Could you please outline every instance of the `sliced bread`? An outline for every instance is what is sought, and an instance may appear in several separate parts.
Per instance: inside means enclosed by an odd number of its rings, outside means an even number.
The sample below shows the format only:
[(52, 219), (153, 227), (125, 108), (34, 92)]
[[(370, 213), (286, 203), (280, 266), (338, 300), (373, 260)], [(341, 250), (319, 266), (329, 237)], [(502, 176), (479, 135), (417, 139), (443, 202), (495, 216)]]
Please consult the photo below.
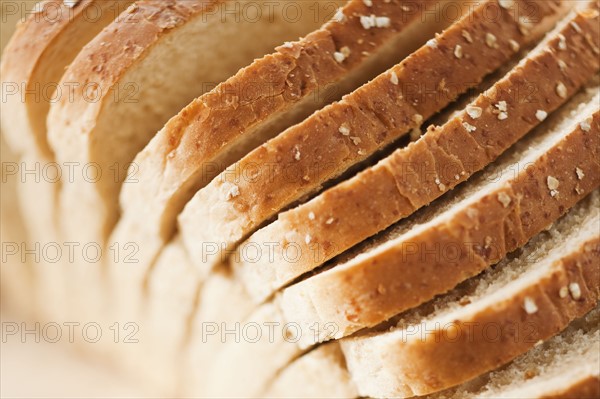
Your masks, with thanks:
[[(468, 88), (475, 86), (488, 74), (501, 66), (517, 51), (517, 47), (535, 40), (550, 28), (571, 2), (536, 2), (534, 22), (523, 27), (524, 19), (516, 17), (527, 2), (516, 1), (511, 8), (503, 8), (495, 1), (486, 1), (478, 5), (466, 16), (415, 52), (401, 63), (337, 102), (325, 108), (266, 143), (223, 172), (204, 188), (197, 192), (179, 217), (179, 226), (193, 261), (209, 265), (224, 261), (238, 243), (286, 207), (319, 189), (323, 184), (420, 125), (426, 119), (447, 105)], [(494, 10), (496, 18), (487, 18), (489, 10)], [(461, 50), (457, 52), (463, 56), (455, 56), (457, 45)]]
[[(135, 185), (137, 164), (130, 164), (134, 157), (164, 123), (194, 98), (285, 39), (294, 38), (319, 26), (306, 1), (298, 3), (300, 19), (291, 22), (282, 7), (275, 7), (267, 1), (141, 0), (123, 13), (90, 42), (79, 54), (67, 70), (61, 82), (61, 87), (68, 87), (68, 94), (52, 105), (48, 118), (48, 134), (59, 163), (75, 165), (71, 179), (63, 178), (59, 199), (58, 212), (63, 240), (94, 244), (102, 249), (105, 256), (96, 264), (85, 263), (76, 265), (77, 287), (85, 287), (78, 294), (82, 306), (96, 307), (101, 314), (109, 296), (97, 295), (86, 287), (101, 285), (106, 279), (104, 265), (117, 262), (122, 268), (133, 267), (145, 243), (136, 236), (105, 246), (109, 235), (118, 217), (118, 194), (123, 183)], [(130, 308), (137, 309), (137, 303), (126, 296), (115, 296), (121, 307), (107, 307), (107, 310), (123, 310), (123, 317), (133, 317)], [(129, 285), (126, 276), (118, 276), (112, 281), (126, 285), (125, 291), (140, 290), (139, 286)], [(318, 11), (325, 5), (316, 2)], [(206, 54), (210, 54), (210, 62), (206, 62)]]
[[(322, 335), (302, 334), (305, 338), (323, 340), (346, 336), (362, 328), (377, 325), (396, 314), (426, 301), (485, 269), (525, 243), (532, 237), (553, 222), (600, 184), (599, 146), (600, 118), (598, 85), (579, 94), (531, 135), (517, 144), (494, 164), (466, 184), (411, 219), (399, 224), (341, 257), (338, 264), (333, 263), (329, 269), (284, 290), (280, 303), (287, 320), (298, 322), (311, 331), (317, 326), (336, 326), (322, 331)], [(577, 148), (589, 148), (584, 154)], [(304, 346), (314, 344), (308, 340)]]
[[(482, 375), (459, 386), (426, 396), (429, 399), (524, 399), (596, 399), (600, 393), (600, 337), (598, 329), (599, 325), (600, 309), (597, 307), (582, 318), (575, 320), (560, 334), (542, 343), (536, 343), (532, 349), (501, 368)], [(348, 398), (360, 396), (349, 374), (343, 353), (339, 347), (339, 341), (334, 341), (319, 347), (291, 363), (277, 376), (262, 396), (267, 397), (343, 397)], [(322, 373), (324, 369), (333, 378), (323, 378)], [(298, 395), (289, 394), (296, 391)]]
[(64, 72), (65, 67), (74, 59), (81, 49), (86, 44), (133, 2), (132, 0), (82, 0), (71, 4), (61, 0), (49, 0), (38, 3), (33, 12), (19, 25), (4, 51), (0, 68), (3, 95), (2, 110), (5, 115), (11, 115), (11, 118), (2, 118), (2, 131), (12, 149), (19, 155), (23, 153), (38, 154), (53, 161), (53, 154), (48, 143), (46, 131), (46, 118), (51, 103), (68, 94), (58, 84)]
[[(289, 282), (414, 212), (452, 189), (491, 162), (561, 105), (600, 69), (600, 62), (596, 51), (600, 45), (600, 19), (588, 12), (568, 18), (516, 67), (490, 89), (440, 127), (433, 127), (417, 142), (395, 152), (375, 166), (332, 188), (301, 206), (279, 215), (277, 221), (258, 231), (239, 247), (232, 263), (254, 297), (261, 301)], [(557, 94), (556, 87), (561, 82), (567, 82), (565, 93)], [(290, 261), (290, 244), (297, 255)], [(581, 31), (575, 30), (570, 22), (580, 27)], [(247, 255), (258, 249), (256, 256)], [(503, 111), (508, 117), (499, 117)], [(506, 112), (498, 109), (501, 104)], [(561, 69), (559, 65), (570, 65)]]
[[(128, 285), (140, 286), (162, 246), (174, 233), (177, 216), (190, 197), (226, 167), (291, 124), (301, 121), (313, 111), (331, 100), (322, 91), (344, 94), (399, 61), (452, 21), (448, 16), (449, 2), (426, 1), (408, 2), (399, 1), (366, 4), (361, 0), (352, 0), (337, 12), (335, 19), (297, 42), (284, 44), (274, 53), (257, 60), (217, 87), (194, 101), (173, 117), (134, 160), (137, 168), (137, 183), (124, 185), (120, 199), (122, 215), (110, 239), (111, 243), (133, 241), (145, 243), (136, 254), (138, 262), (134, 265), (126, 265), (126, 273), (131, 273)], [(376, 15), (389, 23), (365, 29), (360, 21), (370, 14)], [(341, 48), (348, 57), (338, 62), (341, 53)]]
[[(130, 165), (135, 156), (167, 121), (194, 98), (281, 42), (312, 30), (320, 25), (310, 10), (307, 2), (297, 2), (299, 19), (291, 22), (282, 6), (275, 7), (267, 1), (185, 0), (141, 0), (122, 14), (83, 49), (66, 71), (60, 84), (68, 93), (51, 106), (48, 121), (50, 142), (60, 162), (75, 162), (79, 169), (72, 179), (63, 185), (60, 204), (63, 232), (67, 238), (104, 243), (118, 218), (118, 194), (122, 183), (136, 184), (136, 165)], [(212, 62), (205, 62), (208, 53)]]
[(583, 316), (597, 305), (600, 292), (600, 193), (596, 190), (590, 197), (584, 200), (549, 230), (538, 235), (514, 258), (505, 260), (492, 269), (428, 304), (400, 315), (380, 327), (383, 332), (367, 332), (341, 342), (349, 369), (361, 395), (379, 397), (408, 397), (436, 392), (462, 383), (505, 364), (528, 350), (541, 340), (546, 340), (565, 328), (572, 320)]
[(506, 366), (481, 376), (458, 387), (432, 395), (430, 399), (461, 399), (474, 398), (489, 399), (493, 398), (514, 399), (530, 398), (535, 399), (594, 399), (600, 397), (600, 309), (597, 307), (584, 317), (575, 321), (560, 334), (535, 347)]
[[(31, 14), (21, 23), (5, 49), (0, 68), (3, 92), (2, 112), (12, 118), (2, 118), (2, 131), (11, 146), (21, 157), (17, 171), (22, 176), (21, 183), (16, 187), (31, 245), (41, 248), (62, 245), (56, 228), (60, 219), (56, 211), (60, 175), (67, 174), (67, 166), (56, 163), (47, 139), (46, 118), (51, 104), (67, 94), (58, 84), (66, 68), (79, 52), (100, 30), (114, 19), (131, 4), (132, 0), (114, 0), (106, 1), (84, 0), (72, 5), (62, 1), (53, 0), (38, 3)], [(69, 267), (68, 262), (49, 262), (46, 257), (39, 257), (32, 265), (37, 278), (40, 296), (48, 299), (40, 301), (40, 310), (52, 320), (71, 320), (73, 307), (70, 295), (76, 295), (68, 285)]]

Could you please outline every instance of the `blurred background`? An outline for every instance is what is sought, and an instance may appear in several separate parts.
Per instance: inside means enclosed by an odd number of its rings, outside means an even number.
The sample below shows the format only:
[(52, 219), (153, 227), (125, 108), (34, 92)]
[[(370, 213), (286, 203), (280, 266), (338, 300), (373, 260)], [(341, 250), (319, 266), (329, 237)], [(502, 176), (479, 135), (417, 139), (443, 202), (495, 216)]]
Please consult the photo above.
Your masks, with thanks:
[[(2, 324), (2, 339), (0, 343), (0, 398), (81, 398), (92, 397), (96, 398), (125, 397), (129, 398), (149, 396), (126, 380), (98, 358), (87, 357), (73, 345), (62, 339), (56, 343), (52, 343), (45, 339), (37, 340), (36, 333), (25, 333), (24, 328), (31, 329), (35, 328), (36, 318), (31, 305), (33, 301), (33, 293), (28, 283), (28, 266), (15, 261), (14, 257), (5, 256), (6, 243), (17, 243), (26, 242), (27, 238), (21, 220), (21, 211), (18, 207), (14, 188), (18, 177), (6, 173), (6, 168), (2, 166), (2, 179), (0, 183), (0, 240), (2, 244), (2, 256), (0, 268), (0, 320)], [(1, 10), (0, 52), (2, 53), (19, 20), (34, 8), (36, 1), (29, 0), (21, 1), (0, 0)], [(18, 161), (6, 144), (2, 135), (0, 157), (3, 166)], [(5, 114), (0, 110), (0, 118), (11, 118)]]

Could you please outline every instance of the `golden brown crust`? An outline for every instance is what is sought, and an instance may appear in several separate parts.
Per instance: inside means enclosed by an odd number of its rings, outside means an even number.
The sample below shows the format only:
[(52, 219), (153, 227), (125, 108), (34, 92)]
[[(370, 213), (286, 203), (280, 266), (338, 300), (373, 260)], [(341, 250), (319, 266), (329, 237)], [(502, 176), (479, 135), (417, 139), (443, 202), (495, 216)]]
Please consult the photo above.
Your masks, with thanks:
[[(528, 62), (518, 67), (472, 104), (481, 110), (481, 117), (473, 118), (463, 111), (443, 126), (429, 131), (422, 139), (406, 148), (397, 151), (383, 161), (299, 207), (279, 215), (278, 220), (250, 237), (248, 244), (279, 243), (276, 247), (278, 260), (285, 249), (287, 232), (295, 232), (300, 239), (293, 242), (299, 254), (293, 262), (273, 261), (265, 249), (261, 258), (245, 262), (242, 256), (236, 257), (241, 261), (235, 265), (243, 277), (253, 273), (257, 278), (248, 279), (248, 289), (260, 301), (276, 289), (414, 212), (452, 189), (491, 162), (541, 121), (535, 116), (539, 110), (550, 113), (559, 107), (565, 100), (556, 93), (556, 82), (563, 81), (567, 88), (567, 98), (575, 93), (600, 67), (598, 55), (594, 50), (600, 46), (600, 24), (597, 17), (579, 15), (572, 20), (583, 29), (581, 34), (568, 24), (561, 32), (562, 38), (556, 37), (545, 45), (548, 50), (529, 57)], [(495, 104), (506, 100), (509, 117), (500, 121)], [(463, 121), (475, 128), (474, 132), (466, 131)], [(558, 48), (563, 39), (567, 44), (565, 51)], [(569, 66), (563, 71), (559, 65), (562, 61)], [(302, 239), (306, 236), (312, 237), (308, 243)], [(239, 252), (243, 253), (245, 248), (243, 243)], [(593, 43), (588, 42), (591, 36)]]
[[(339, 10), (345, 17), (330, 22), (296, 42), (278, 47), (275, 52), (257, 60), (209, 92), (196, 99), (168, 122), (135, 161), (140, 167), (140, 184), (131, 189), (140, 187), (164, 202), (148, 212), (166, 213), (178, 213), (191, 196), (224, 169), (270, 137), (254, 137), (252, 130), (264, 128), (272, 136), (287, 126), (280, 127), (276, 117), (288, 111), (297, 103), (315, 103), (293, 117), (297, 123), (315, 108), (322, 105), (324, 93), (318, 92), (341, 80), (347, 75), (367, 63), (371, 53), (376, 52), (422, 16), (423, 7), (431, 5), (431, 0), (420, 0), (401, 7), (401, 0), (374, 3), (369, 7), (361, 0), (353, 0)], [(359, 17), (370, 14), (389, 17), (391, 26), (383, 28), (363, 29)], [(137, 201), (131, 199), (135, 194), (124, 191), (122, 203), (125, 210), (138, 211)], [(173, 217), (164, 216), (160, 221), (162, 234), (169, 235), (173, 229)], [(333, 55), (344, 47), (347, 52), (343, 62), (337, 62)]]
[[(381, 352), (384, 359), (382, 363), (402, 385), (398, 384), (398, 392), (373, 392), (373, 388), (359, 390), (363, 396), (420, 395), (436, 392), (464, 382), (476, 376), (499, 367), (525, 352), (541, 340), (546, 340), (561, 331), (573, 320), (584, 315), (596, 305), (600, 291), (600, 238), (595, 234), (554, 264), (542, 278), (520, 288), (515, 294), (498, 302), (490, 303), (467, 318), (448, 322), (442, 327), (428, 324), (426, 334), (411, 337), (387, 340), (375, 353)], [(352, 372), (361, 372), (354, 367), (360, 364), (360, 348), (352, 348), (356, 341), (342, 344)], [(559, 291), (576, 283), (580, 290), (576, 296), (574, 289), (563, 298)], [(535, 311), (527, 310), (526, 302), (535, 304)], [(491, 326), (499, 333), (491, 338)], [(359, 346), (370, 345), (368, 337)]]
[[(48, 70), (52, 70), (55, 65), (47, 65), (47, 59), (57, 51), (61, 52), (61, 61), (66, 65), (73, 59), (82, 46), (94, 37), (100, 29), (112, 20), (133, 1), (111, 1), (82, 0), (72, 7), (66, 6), (62, 0), (47, 0), (36, 5), (35, 12), (18, 25), (2, 57), (1, 73), (3, 82), (18, 85), (18, 92), (7, 96), (7, 102), (16, 102), (15, 106), (28, 107), (35, 107), (42, 103), (46, 104), (50, 98), (50, 88), (57, 84), (60, 76), (48, 76)], [(11, 129), (12, 125), (7, 124), (2, 128), (12, 148), (20, 152), (40, 151), (44, 156), (52, 156), (45, 133), (45, 115), (35, 115), (33, 110), (23, 112), (21, 118), (30, 119), (28, 129)], [(51, 81), (39, 81), (40, 77), (45, 78), (49, 77)]]
[[(294, 320), (301, 308), (312, 309), (305, 323), (334, 323), (338, 329), (333, 337), (342, 337), (365, 327), (373, 326), (407, 309), (414, 307), (451, 288), (467, 278), (477, 274), (523, 244), (554, 221), (576, 203), (600, 184), (599, 155), (600, 112), (595, 112), (590, 131), (586, 132), (579, 126), (540, 157), (527, 164), (527, 168), (514, 178), (491, 190), (477, 201), (464, 207), (433, 225), (401, 239), (383, 249), (329, 270), (287, 289), (283, 295), (283, 310), (289, 320)], [(560, 181), (560, 191), (557, 196), (548, 186), (548, 175)], [(576, 172), (577, 168), (590, 172), (580, 179)], [(501, 196), (510, 199), (509, 204), (500, 200)], [(590, 149), (581, 154), (580, 148)]]
[[(478, 83), (486, 75), (507, 61), (515, 52), (515, 47), (508, 44), (509, 39), (522, 45), (530, 42), (541, 35), (558, 16), (557, 11), (560, 7), (554, 2), (537, 3), (536, 10), (539, 22), (529, 35), (522, 35), (518, 22), (512, 14), (494, 1), (480, 6), (470, 15), (453, 25), (440, 36), (435, 44), (423, 46), (400, 64), (342, 99), (316, 113), (301, 123), (290, 128), (271, 141), (258, 148), (230, 167), (197, 194), (188, 204), (179, 219), (184, 240), (194, 260), (208, 259), (198, 242), (216, 242), (222, 249), (208, 261), (218, 262), (223, 255), (223, 249), (229, 249), (284, 207), (319, 188), (322, 184), (414, 128), (469, 87)], [(415, 85), (437, 89), (444, 86), (443, 95), (429, 94), (419, 97), (422, 90), (414, 91)], [(500, 18), (490, 19), (484, 16), (486, 7), (496, 8)], [(486, 39), (491, 34), (498, 39), (498, 47), (486, 45)], [(463, 58), (455, 57), (454, 50), (459, 43), (463, 48)], [(463, 36), (463, 31), (469, 31), (472, 43)], [(451, 78), (455, 83), (452, 91), (447, 83)]]

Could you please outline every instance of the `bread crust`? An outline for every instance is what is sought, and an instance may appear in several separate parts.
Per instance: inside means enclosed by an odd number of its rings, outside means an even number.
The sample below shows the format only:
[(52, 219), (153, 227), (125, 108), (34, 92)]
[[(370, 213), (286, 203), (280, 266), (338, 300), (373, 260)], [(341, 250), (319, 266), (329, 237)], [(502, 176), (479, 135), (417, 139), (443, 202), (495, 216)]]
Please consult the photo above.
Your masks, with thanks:
[[(479, 96), (471, 105), (482, 110), (482, 115), (474, 120), (465, 109), (441, 127), (433, 127), (418, 141), (405, 148), (398, 150), (375, 166), (332, 188), (305, 204), (279, 215), (278, 220), (253, 234), (239, 249), (234, 266), (246, 283), (249, 291), (259, 302), (269, 296), (273, 291), (414, 212), (452, 189), (491, 162), (534, 127), (542, 122), (535, 116), (540, 109), (548, 114), (558, 108), (565, 100), (556, 94), (554, 80), (568, 82), (568, 96), (574, 94), (600, 67), (599, 55), (593, 51), (600, 46), (600, 22), (589, 15), (579, 15), (572, 20), (584, 30), (581, 34), (571, 26), (566, 26), (560, 33), (568, 45), (566, 50), (560, 50), (562, 39), (557, 36), (543, 46), (549, 51), (541, 51), (516, 68), (486, 93)], [(246, 262), (243, 254), (247, 246), (262, 243), (277, 243), (274, 255), (265, 250), (262, 256)], [(292, 262), (285, 262), (286, 235), (293, 231), (297, 237), (311, 236), (310, 242), (299, 239), (292, 242), (299, 252)], [(509, 119), (499, 121), (495, 104), (505, 100), (509, 110)], [(527, 93), (532, 86), (537, 90), (524, 101), (522, 93)], [(467, 131), (463, 121), (477, 129), (473, 132)], [(568, 69), (562, 71), (558, 62), (568, 63)]]
[[(544, 154), (525, 164), (515, 177), (494, 186), (471, 203), (421, 229), (410, 232), (375, 252), (368, 252), (344, 264), (319, 274), (285, 290), (281, 302), (282, 310), (289, 321), (302, 319), (302, 324), (323, 326), (331, 322), (337, 327), (334, 333), (325, 329), (320, 339), (340, 338), (365, 327), (373, 326), (405, 310), (416, 306), (452, 288), (462, 281), (477, 274), (523, 244), (550, 224), (600, 184), (599, 162), (600, 130), (600, 111), (595, 111), (590, 129), (586, 132), (578, 125)], [(559, 180), (561, 189), (558, 195), (548, 188), (548, 175)], [(580, 179), (576, 172), (578, 168), (590, 172)], [(589, 148), (585, 153), (580, 153), (577, 148)], [(313, 340), (315, 335), (303, 334)], [(305, 346), (314, 342), (304, 341)]]
[[(0, 68), (3, 82), (18, 85), (17, 93), (7, 96), (7, 101), (3, 103), (4, 111), (15, 117), (8, 124), (5, 117), (2, 129), (12, 149), (21, 153), (26, 152), (31, 154), (35, 151), (48, 158), (52, 158), (52, 152), (47, 141), (45, 123), (45, 114), (40, 116), (34, 114), (41, 105), (43, 112), (47, 112), (49, 100), (49, 85), (56, 85), (61, 76), (49, 76), (47, 71), (53, 67), (48, 61), (57, 57), (55, 52), (60, 52), (60, 61), (67, 65), (76, 56), (79, 49), (96, 35), (102, 28), (118, 15), (119, 10), (124, 10), (132, 1), (121, 0), (113, 1), (82, 0), (72, 7), (66, 6), (62, 0), (45, 0), (36, 5), (35, 12), (19, 23), (4, 52)], [(91, 8), (94, 14), (100, 12), (99, 16), (92, 19), (87, 13)], [(15, 122), (22, 126), (14, 128)]]
[[(382, 355), (386, 375), (393, 376), (392, 380), (384, 382), (380, 391), (373, 382), (367, 387), (358, 385), (362, 396), (389, 397), (400, 397), (433, 393), (459, 384), (508, 362), (532, 347), (538, 342), (549, 338), (566, 328), (571, 321), (584, 315), (596, 305), (600, 291), (600, 237), (594, 232), (576, 248), (554, 263), (543, 277), (531, 284), (524, 285), (512, 296), (498, 302), (491, 302), (467, 317), (451, 321), (443, 327), (428, 325), (425, 337), (395, 337), (375, 343), (378, 337), (365, 337), (343, 341), (342, 345), (351, 373), (363, 374), (357, 365), (364, 365), (369, 356)], [(579, 295), (570, 294), (565, 297), (559, 295), (560, 290), (576, 283), (580, 289)], [(496, 339), (490, 339), (485, 326), (502, 327), (502, 332)], [(527, 301), (535, 304), (535, 311), (527, 310)], [(367, 353), (362, 348), (366, 345), (377, 345)]]
[[(469, 87), (477, 84), (487, 74), (499, 67), (515, 53), (514, 48), (504, 43), (511, 39), (523, 45), (541, 35), (556, 18), (559, 6), (550, 2), (539, 3), (536, 8), (541, 20), (527, 36), (519, 31), (519, 24), (508, 11), (491, 2), (480, 6), (469, 16), (456, 23), (439, 36), (436, 43), (424, 46), (398, 65), (342, 99), (316, 113), (255, 150), (227, 169), (203, 189), (197, 192), (179, 217), (179, 224), (186, 246), (194, 260), (203, 260), (209, 265), (228, 256), (234, 246), (286, 206), (317, 190), (321, 185), (374, 152), (384, 147), (414, 128)], [(478, 54), (477, 59), (473, 56), (460, 59), (452, 55), (457, 44), (463, 46), (465, 54)], [(484, 16), (486, 6), (496, 9), (501, 17), (492, 21)], [(500, 44), (497, 48), (486, 45), (486, 34), (494, 34)], [(215, 243), (218, 248), (214, 255), (205, 251), (199, 243)], [(422, 90), (410, 91), (415, 87), (426, 85), (431, 90), (421, 97)], [(468, 42), (463, 35), (464, 29), (470, 33), (473, 43)], [(453, 78), (455, 90), (450, 90), (446, 83)], [(442, 95), (438, 95), (440, 87), (446, 87)]]

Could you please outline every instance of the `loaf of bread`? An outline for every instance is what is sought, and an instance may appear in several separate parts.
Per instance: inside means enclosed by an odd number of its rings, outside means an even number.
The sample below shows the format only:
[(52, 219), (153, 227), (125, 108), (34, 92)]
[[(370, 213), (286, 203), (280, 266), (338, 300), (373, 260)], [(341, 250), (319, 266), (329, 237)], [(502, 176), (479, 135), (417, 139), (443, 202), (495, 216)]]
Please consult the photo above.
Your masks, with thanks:
[[(2, 206), (2, 263), (0, 268), (2, 304), (37, 322), (96, 322), (111, 338), (77, 344), (90, 362), (102, 359), (153, 397), (298, 397), (561, 398), (600, 398), (598, 314), (600, 291), (600, 11), (599, 0), (334, 0), (330, 1), (170, 0), (46, 0), (36, 5), (16, 29), (2, 55)], [(72, 246), (97, 249), (99, 256), (66, 256)], [(52, 258), (47, 249), (62, 247), (62, 257)]]

